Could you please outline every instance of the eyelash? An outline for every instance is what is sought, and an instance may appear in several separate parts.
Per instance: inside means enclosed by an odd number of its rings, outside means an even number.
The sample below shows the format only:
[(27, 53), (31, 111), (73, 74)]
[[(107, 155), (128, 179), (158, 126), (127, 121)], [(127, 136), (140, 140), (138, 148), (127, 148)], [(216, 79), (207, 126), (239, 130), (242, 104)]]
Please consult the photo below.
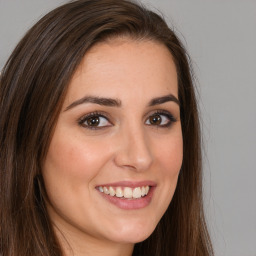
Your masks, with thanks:
[[(106, 114), (101, 112), (95, 111), (96, 112), (92, 112), (86, 115), (79, 119), (78, 124), (79, 122), (79, 125), (83, 127), (88, 129), (95, 130), (102, 129), (112, 125), (112, 124), (109, 120), (109, 119)], [(85, 122), (88, 122), (89, 119), (94, 117), (95, 118), (100, 117), (104, 118), (111, 124), (107, 126), (93, 126), (85, 125)]]
[[(84, 116), (78, 120), (78, 124), (86, 129), (95, 130), (103, 129), (112, 125), (113, 125), (109, 120), (109, 119), (106, 114), (101, 112), (95, 111), (96, 112), (92, 112)], [(155, 126), (158, 128), (169, 128), (173, 123), (177, 121), (174, 117), (169, 111), (161, 110), (157, 110), (147, 118), (146, 122), (148, 121), (150, 117), (152, 117), (157, 116), (157, 115), (166, 117), (169, 121), (168, 120), (167, 124), (161, 125), (145, 124), (151, 126)], [(91, 126), (84, 124), (91, 118), (105, 118), (110, 125), (102, 126)]]
[(158, 116), (156, 115), (167, 117), (165, 118), (169, 119), (168, 123), (163, 125), (154, 125), (150, 124), (153, 126), (155, 126), (161, 128), (167, 128), (171, 127), (172, 124), (178, 120), (168, 111), (162, 110), (156, 110), (154, 113), (149, 116), (147, 120), (151, 117), (154, 116)]

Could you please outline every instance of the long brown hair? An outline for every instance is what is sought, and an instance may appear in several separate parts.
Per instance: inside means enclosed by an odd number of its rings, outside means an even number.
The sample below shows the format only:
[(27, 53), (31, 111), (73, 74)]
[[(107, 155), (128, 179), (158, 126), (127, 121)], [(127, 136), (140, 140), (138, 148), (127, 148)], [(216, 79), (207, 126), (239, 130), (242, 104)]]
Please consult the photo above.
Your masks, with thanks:
[(17, 46), (7, 62), (2, 72), (0, 83), (0, 209), (1, 216), (0, 233), (0, 255), (7, 256), (58, 256), (62, 255), (60, 247), (53, 230), (45, 205), (43, 193), (44, 189), (41, 177), (41, 167), (48, 149), (52, 134), (71, 78), (86, 52), (95, 44), (111, 38), (126, 36), (136, 40), (151, 40), (159, 42), (166, 46), (172, 54), (177, 69), (182, 129), (184, 141), (184, 158), (175, 194), (169, 207), (151, 236), (144, 241), (135, 245), (134, 255), (171, 256), (208, 256), (213, 255), (212, 247), (205, 222), (202, 198), (202, 181), (200, 135), (197, 106), (187, 53), (176, 35), (166, 24), (162, 17), (136, 3), (126, 0), (77, 0), (64, 5), (50, 12), (31, 28)]

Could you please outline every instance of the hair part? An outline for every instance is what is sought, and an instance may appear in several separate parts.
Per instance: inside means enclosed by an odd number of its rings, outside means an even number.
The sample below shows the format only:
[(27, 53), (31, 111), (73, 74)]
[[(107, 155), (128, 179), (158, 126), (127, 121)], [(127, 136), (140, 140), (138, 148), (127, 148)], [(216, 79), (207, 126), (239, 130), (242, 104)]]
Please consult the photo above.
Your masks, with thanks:
[(57, 8), (49, 13), (30, 29), (14, 50), (3, 70), (0, 82), (0, 209), (1, 216), (0, 231), (0, 255), (9, 256), (28, 255), (49, 256), (58, 256), (62, 255), (60, 246), (53, 229), (45, 204), (45, 191), (41, 174), (41, 167), (44, 161), (59, 114), (71, 79), (86, 52), (97, 43), (121, 37), (128, 37), (134, 40), (153, 40), (166, 46), (171, 53), (177, 69), (178, 79), (178, 89), (181, 112), (181, 120), (184, 145), (184, 158), (175, 193), (169, 207), (153, 233), (148, 239), (135, 245), (134, 255), (167, 256), (171, 255), (210, 256), (213, 252), (204, 217), (202, 194), (202, 173), (200, 137), (200, 128), (198, 118), (197, 104), (191, 76), (191, 70), (187, 53), (176, 35), (159, 15), (133, 2), (126, 0), (76, 0)]

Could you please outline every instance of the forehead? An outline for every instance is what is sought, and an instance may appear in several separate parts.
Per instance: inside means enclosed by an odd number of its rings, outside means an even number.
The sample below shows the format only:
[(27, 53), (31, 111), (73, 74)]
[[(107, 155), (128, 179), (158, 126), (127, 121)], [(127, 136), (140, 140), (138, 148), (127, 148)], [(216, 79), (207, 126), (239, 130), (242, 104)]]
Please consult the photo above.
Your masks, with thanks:
[(99, 43), (91, 48), (86, 54), (77, 69), (72, 79), (68, 89), (67, 100), (69, 102), (87, 94), (96, 94), (97, 96), (123, 98), (127, 95), (136, 92), (136, 96), (144, 97), (157, 94), (161, 95), (171, 93), (178, 97), (177, 74), (175, 65), (171, 54), (167, 47), (155, 41), (147, 41), (143, 40), (137, 41), (130, 39), (115, 39), (105, 42)]

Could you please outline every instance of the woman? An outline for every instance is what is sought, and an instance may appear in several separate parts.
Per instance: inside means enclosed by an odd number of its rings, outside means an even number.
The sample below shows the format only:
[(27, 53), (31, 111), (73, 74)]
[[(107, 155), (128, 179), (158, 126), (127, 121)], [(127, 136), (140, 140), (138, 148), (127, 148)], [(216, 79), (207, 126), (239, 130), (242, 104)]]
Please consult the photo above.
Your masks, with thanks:
[(132, 2), (116, 0), (81, 0), (71, 2), (52, 11), (31, 28), (15, 49), (3, 70), (1, 78), (0, 112), (1, 178), (1, 255), (49, 255), (178, 255), (213, 255), (212, 249), (204, 218), (201, 185), (201, 164), (200, 137), (197, 106), (186, 52), (174, 33), (158, 15)]

